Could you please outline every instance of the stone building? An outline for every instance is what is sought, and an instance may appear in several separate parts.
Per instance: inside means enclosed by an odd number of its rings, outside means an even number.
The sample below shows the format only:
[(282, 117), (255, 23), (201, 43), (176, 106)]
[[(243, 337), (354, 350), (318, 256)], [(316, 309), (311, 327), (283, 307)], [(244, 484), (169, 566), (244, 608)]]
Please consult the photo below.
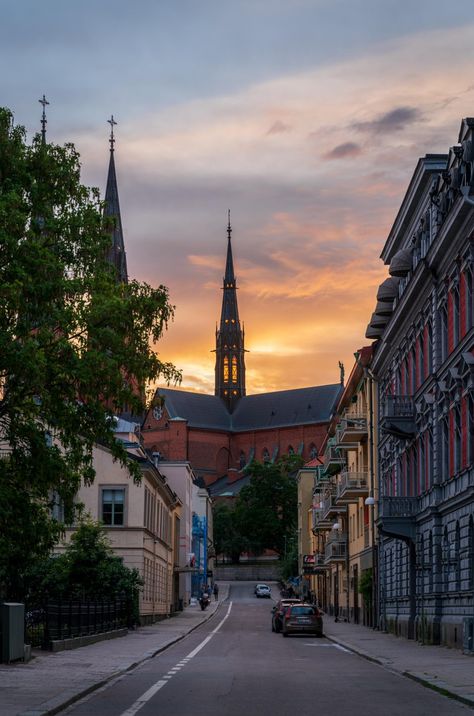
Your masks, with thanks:
[(389, 268), (390, 277), (379, 288), (376, 308), (365, 335), (378, 339), (372, 366), (378, 385), (378, 447), (379, 479), (378, 524), (380, 553), (379, 624), (399, 635), (474, 650), (474, 343), (473, 312), (474, 200), (474, 119), (462, 121), (458, 141), (445, 156), (429, 154), (419, 160), (381, 256)]

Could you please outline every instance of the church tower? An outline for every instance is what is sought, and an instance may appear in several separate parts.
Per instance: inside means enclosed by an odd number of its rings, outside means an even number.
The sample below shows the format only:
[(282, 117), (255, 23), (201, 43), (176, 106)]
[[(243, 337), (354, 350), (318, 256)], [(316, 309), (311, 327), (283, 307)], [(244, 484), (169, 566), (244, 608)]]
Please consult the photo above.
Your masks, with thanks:
[(111, 124), (111, 129), (109, 141), (110, 145), (110, 156), (105, 198), (104, 217), (110, 217), (112, 223), (111, 236), (111, 243), (108, 254), (108, 261), (115, 267), (118, 283), (127, 283), (128, 279), (125, 248), (122, 229), (118, 190), (114, 158), (114, 146), (115, 142), (114, 133), (114, 125), (117, 125), (112, 115), (110, 120), (106, 120)]
[(230, 209), (229, 211), (227, 232), (228, 236), (225, 275), (223, 281), (223, 295), (220, 325), (216, 330), (215, 394), (221, 397), (225, 402), (230, 412), (232, 412), (239, 399), (246, 394), (245, 387), (244, 332), (241, 328), (238, 313), (236, 279), (234, 273), (231, 239)]

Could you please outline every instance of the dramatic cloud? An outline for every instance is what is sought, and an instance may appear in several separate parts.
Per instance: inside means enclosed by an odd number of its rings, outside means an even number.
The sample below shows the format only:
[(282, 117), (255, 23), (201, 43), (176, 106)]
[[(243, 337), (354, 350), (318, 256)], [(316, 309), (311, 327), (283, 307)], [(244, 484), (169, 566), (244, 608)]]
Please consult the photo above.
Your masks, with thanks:
[(362, 152), (362, 147), (354, 142), (346, 142), (336, 146), (330, 151), (323, 155), (323, 158), (330, 160), (337, 159), (351, 158), (359, 156)]
[(421, 113), (418, 109), (411, 107), (398, 107), (387, 112), (376, 119), (369, 121), (357, 122), (353, 125), (356, 130), (376, 134), (394, 131), (402, 131), (406, 126), (420, 121), (422, 117)]

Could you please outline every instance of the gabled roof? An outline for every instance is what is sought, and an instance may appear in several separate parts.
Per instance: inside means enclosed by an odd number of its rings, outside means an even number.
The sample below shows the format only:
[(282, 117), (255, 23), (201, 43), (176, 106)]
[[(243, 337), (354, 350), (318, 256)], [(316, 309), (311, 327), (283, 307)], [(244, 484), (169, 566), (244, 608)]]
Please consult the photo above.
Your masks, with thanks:
[(170, 419), (177, 418), (185, 419), (190, 427), (221, 430), (232, 432), (243, 432), (249, 430), (260, 430), (306, 424), (315, 424), (328, 422), (337, 404), (343, 386), (339, 384), (318, 386), (245, 396), (240, 399), (233, 413), (229, 413), (224, 402), (219, 396), (215, 396), (189, 392), (175, 389), (161, 388), (157, 391), (164, 399), (166, 408)]

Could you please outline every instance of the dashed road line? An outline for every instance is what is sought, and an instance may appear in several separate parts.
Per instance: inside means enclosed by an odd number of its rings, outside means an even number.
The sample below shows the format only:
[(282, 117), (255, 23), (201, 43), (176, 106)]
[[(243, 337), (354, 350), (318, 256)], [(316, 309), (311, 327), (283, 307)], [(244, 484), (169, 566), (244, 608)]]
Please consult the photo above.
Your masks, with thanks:
[(228, 618), (233, 604), (231, 600), (226, 614), (216, 627), (200, 644), (178, 663), (168, 671), (166, 675), (162, 677), (134, 702), (128, 709), (123, 712), (120, 716), (133, 716), (164, 686), (170, 681), (172, 677), (180, 671), (182, 667), (186, 665), (191, 659), (199, 653), (220, 629)]

